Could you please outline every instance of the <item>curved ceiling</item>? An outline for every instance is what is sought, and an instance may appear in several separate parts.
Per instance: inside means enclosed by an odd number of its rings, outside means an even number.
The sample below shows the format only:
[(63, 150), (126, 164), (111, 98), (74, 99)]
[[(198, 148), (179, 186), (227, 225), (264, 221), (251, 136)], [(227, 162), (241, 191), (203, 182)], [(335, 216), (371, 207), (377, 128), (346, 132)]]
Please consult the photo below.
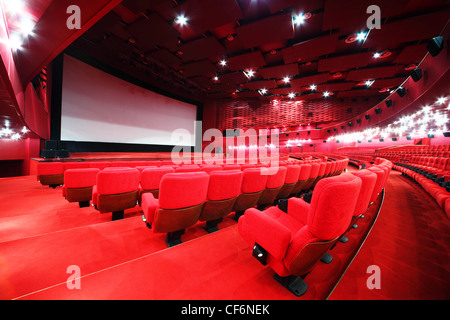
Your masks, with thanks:
[[(72, 46), (115, 68), (134, 76), (200, 99), (221, 99), (225, 101), (236, 99), (257, 99), (270, 104), (273, 99), (283, 102), (300, 100), (306, 102), (314, 100), (314, 111), (329, 122), (341, 120), (342, 112), (333, 111), (333, 104), (362, 97), (379, 102), (408, 77), (412, 67), (420, 63), (427, 52), (426, 44), (429, 39), (439, 35), (446, 24), (450, 13), (448, 2), (440, 0), (427, 1), (405, 0), (394, 1), (350, 0), (344, 2), (339, 0), (311, 0), (307, 1), (281, 0), (194, 0), (181, 1), (161, 0), (155, 1), (125, 0), (75, 42)], [(381, 8), (381, 28), (368, 30), (366, 22), (370, 15), (366, 13), (367, 7), (375, 4)], [(366, 37), (360, 41), (354, 39), (361, 32), (366, 32)], [(302, 24), (296, 24), (296, 17), (303, 13)], [(177, 19), (184, 15), (186, 24), (181, 25)], [(328, 101), (323, 92), (331, 93)], [(249, 69), (255, 72), (251, 78), (248, 73)], [(369, 110), (374, 104), (363, 106)], [(356, 106), (349, 105), (345, 110)]]

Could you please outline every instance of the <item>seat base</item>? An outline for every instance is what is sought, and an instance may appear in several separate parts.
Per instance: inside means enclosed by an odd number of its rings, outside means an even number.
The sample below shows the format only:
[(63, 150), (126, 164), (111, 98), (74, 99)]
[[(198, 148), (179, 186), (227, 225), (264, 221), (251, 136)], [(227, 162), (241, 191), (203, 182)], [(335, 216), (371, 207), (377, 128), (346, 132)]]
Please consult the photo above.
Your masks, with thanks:
[(219, 231), (218, 224), (219, 223), (223, 220), (223, 218), (219, 218), (214, 220), (209, 220), (207, 221), (204, 229), (209, 233), (213, 233), (214, 232)]
[(299, 297), (306, 293), (308, 287), (306, 283), (300, 277), (292, 275), (286, 277), (282, 277), (275, 273), (273, 277), (274, 279), (291, 292), (298, 297)]
[(119, 220), (124, 218), (124, 210), (119, 210), (121, 211), (116, 211), (112, 212), (112, 221)]
[(185, 232), (185, 229), (184, 229), (176, 231), (167, 233), (167, 237), (166, 237), (165, 241), (168, 247), (171, 247), (182, 243), (181, 238), (181, 234), (182, 236)]

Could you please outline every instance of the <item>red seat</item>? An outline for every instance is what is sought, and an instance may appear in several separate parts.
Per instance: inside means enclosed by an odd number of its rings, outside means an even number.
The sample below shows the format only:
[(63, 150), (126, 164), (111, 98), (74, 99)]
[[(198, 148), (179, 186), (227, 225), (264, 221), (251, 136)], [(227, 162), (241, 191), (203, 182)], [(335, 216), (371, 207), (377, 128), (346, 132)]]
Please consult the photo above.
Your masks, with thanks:
[(319, 171), (321, 167), (322, 166), (318, 163), (311, 163), (311, 169), (309, 177), (305, 184), (303, 186), (301, 192), (305, 192), (309, 190), (311, 188), (315, 181), (318, 177)]
[(243, 179), (241, 187), (241, 193), (235, 203), (233, 209), (236, 213), (235, 220), (238, 220), (241, 215), (243, 214), (246, 209), (254, 207), (257, 203), (262, 193), (266, 186), (268, 176), (261, 174), (261, 168), (248, 168), (243, 171)]
[(48, 185), (49, 187), (56, 188), (56, 186), (63, 185), (64, 183), (64, 163), (60, 162), (39, 162), (37, 165), (37, 177), (42, 185)]
[(89, 206), (90, 201), (92, 198), (92, 191), (93, 187), (96, 183), (97, 174), (101, 171), (97, 168), (81, 168), (79, 169), (71, 169), (65, 170), (64, 175), (63, 195), (68, 202), (78, 202), (80, 207), (85, 207)]
[(384, 187), (385, 173), (386, 172), (377, 166), (373, 166), (367, 169), (368, 170), (373, 172), (378, 175), (377, 176), (377, 180), (372, 194), (370, 198), (370, 203), (374, 203)]
[(197, 223), (204, 204), (207, 198), (209, 179), (209, 175), (204, 172), (184, 172), (182, 173), (169, 173), (163, 176), (160, 185), (159, 199), (155, 199), (152, 193), (146, 193), (142, 195), (142, 208), (144, 213), (143, 218), (148, 227), (152, 228), (154, 233), (167, 233), (166, 243), (169, 247), (181, 243), (181, 237), (185, 229)]
[(220, 165), (212, 165), (206, 164), (201, 166), (201, 170), (209, 174), (210, 173), (214, 171), (223, 170), (223, 167)]
[(93, 195), (92, 199), (98, 211), (102, 213), (112, 212), (112, 220), (122, 219), (124, 215), (124, 210), (135, 207), (137, 203), (139, 191), (139, 171), (134, 168), (121, 168), (117, 167), (113, 169), (106, 168), (97, 174), (97, 178), (96, 185), (93, 189)]
[(343, 174), (339, 176), (322, 179), (317, 184), (310, 204), (299, 198), (289, 198), (286, 213), (277, 207), (271, 207), (263, 212), (253, 208), (246, 210), (245, 215), (238, 221), (238, 231), (253, 249), (253, 254), (262, 264), (267, 264), (276, 272), (275, 279), (285, 286), (295, 294), (299, 296), (305, 293), (307, 286), (300, 277), (306, 275), (328, 250), (347, 229), (352, 218), (359, 192), (362, 184), (361, 179), (351, 174)]
[(153, 194), (155, 198), (159, 197), (160, 182), (163, 176), (168, 173), (172, 173), (176, 170), (170, 167), (154, 167), (150, 168), (144, 168), (140, 174), (140, 202), (143, 194), (149, 192)]
[(311, 164), (303, 164), (299, 166), (301, 167), (297, 183), (296, 184), (292, 190), (290, 195), (298, 195), (301, 191), (305, 189), (309, 180), (311, 174), (312, 166)]
[(202, 221), (207, 221), (205, 229), (209, 232), (218, 231), (217, 225), (225, 216), (231, 213), (238, 196), (241, 192), (241, 188), (243, 177), (243, 172), (239, 170), (223, 170), (221, 171), (214, 171), (210, 173), (210, 177), (208, 189), (207, 200), (204, 205), (199, 220)]
[(286, 177), (287, 169), (284, 165), (279, 167), (267, 168), (267, 179), (265, 188), (262, 193), (257, 203), (259, 209), (261, 210), (268, 205), (273, 205), (281, 189), (284, 184)]
[(287, 171), (286, 172), (286, 177), (283, 185), (277, 196), (278, 199), (287, 199), (293, 190), (299, 180), (300, 170), (301, 172), (301, 166), (299, 165), (288, 164), (286, 167)]
[(201, 169), (198, 165), (194, 164), (190, 164), (192, 165), (184, 165), (178, 168), (175, 168), (175, 172), (177, 173), (190, 172), (197, 172), (201, 171)]

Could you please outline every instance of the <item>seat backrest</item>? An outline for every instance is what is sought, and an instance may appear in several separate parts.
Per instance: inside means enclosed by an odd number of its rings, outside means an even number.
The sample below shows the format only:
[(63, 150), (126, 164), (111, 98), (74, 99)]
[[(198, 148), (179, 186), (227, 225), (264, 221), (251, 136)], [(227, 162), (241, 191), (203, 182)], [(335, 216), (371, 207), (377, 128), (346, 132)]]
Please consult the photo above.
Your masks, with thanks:
[(243, 170), (243, 179), (241, 191), (243, 193), (253, 193), (261, 191), (265, 189), (267, 181), (267, 175), (262, 175), (261, 173), (261, 169), (259, 168), (248, 168)]
[(286, 175), (284, 183), (287, 184), (291, 184), (295, 183), (299, 180), (299, 176), (301, 168), (300, 165), (291, 164), (287, 164), (286, 167)]
[(204, 172), (183, 172), (181, 173), (171, 173), (165, 174), (161, 180), (159, 192), (159, 206), (163, 209), (173, 209), (184, 208), (198, 205), (206, 201), (207, 197), (209, 180), (209, 175)]
[(319, 171), (320, 167), (320, 164), (316, 163), (311, 163), (310, 166), (311, 164), (311, 169), (309, 179), (313, 178), (317, 178), (318, 176)]
[(360, 178), (362, 182), (361, 189), (357, 201), (353, 215), (357, 216), (364, 213), (367, 209), (377, 180), (377, 175), (373, 172), (366, 169), (362, 169), (364, 170), (354, 171), (350, 173)]
[(178, 168), (175, 168), (175, 172), (179, 173), (186, 172), (196, 172), (201, 171), (201, 169), (198, 165), (194, 164), (190, 164), (192, 165), (184, 165)]
[(323, 240), (331, 240), (343, 234), (350, 224), (356, 204), (357, 198), (355, 195), (359, 195), (362, 183), (360, 178), (348, 173), (337, 176), (321, 179), (315, 187), (311, 202), (310, 208), (307, 219), (307, 224), (310, 231), (317, 238)]
[(300, 167), (301, 167), (299, 175), (298, 181), (305, 181), (309, 179), (311, 174), (312, 165), (310, 164), (301, 164)]
[(176, 170), (170, 167), (153, 167), (151, 168), (147, 167), (141, 172), (140, 177), (140, 182), (142, 189), (147, 190), (155, 190), (159, 189), (160, 185), (160, 182), (162, 178), (165, 174), (172, 173)]
[(64, 175), (64, 183), (66, 188), (82, 188), (91, 187), (96, 184), (96, 179), (97, 175), (101, 170), (97, 168), (80, 168), (78, 169), (71, 169), (65, 170)]
[(368, 170), (369, 170), (377, 175), (377, 180), (371, 197), (370, 201), (373, 202), (375, 201), (378, 195), (382, 190), (384, 186), (384, 180), (385, 172), (381, 169), (376, 166), (373, 166), (367, 169)]
[(38, 175), (50, 175), (63, 174), (64, 172), (64, 163), (60, 162), (39, 162), (37, 166), (37, 169)]
[(240, 170), (223, 170), (221, 171), (214, 171), (210, 173), (210, 177), (207, 197), (209, 201), (210, 200), (215, 201), (221, 200), (230, 199), (237, 196), (241, 193), (241, 189), (243, 177), (243, 172)]
[(223, 167), (220, 165), (210, 165), (206, 164), (201, 166), (201, 170), (207, 173), (211, 173), (211, 172), (219, 170), (223, 170)]
[(273, 189), (281, 187), (284, 184), (286, 176), (287, 169), (285, 166), (281, 166), (276, 169), (273, 169), (277, 171), (276, 172), (267, 176), (266, 189)]
[(96, 180), (98, 194), (103, 195), (117, 194), (130, 192), (138, 190), (139, 186), (139, 178), (140, 174), (138, 170), (134, 168), (123, 168), (115, 167), (117, 168), (106, 170), (109, 168), (106, 168), (97, 174), (97, 182)]
[(322, 162), (318, 165), (320, 165), (318, 173), (318, 177), (320, 177), (324, 176), (327, 165), (327, 163), (326, 162)]

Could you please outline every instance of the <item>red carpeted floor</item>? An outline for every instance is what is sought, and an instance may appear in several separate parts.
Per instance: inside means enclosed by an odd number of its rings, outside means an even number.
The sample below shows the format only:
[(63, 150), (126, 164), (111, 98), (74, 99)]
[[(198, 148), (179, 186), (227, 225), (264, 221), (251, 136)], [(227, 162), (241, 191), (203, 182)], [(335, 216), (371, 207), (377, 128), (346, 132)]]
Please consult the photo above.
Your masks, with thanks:
[[(283, 299), (298, 299), (272, 279), (273, 271), (257, 262), (251, 255), (251, 250), (238, 234), (236, 222), (227, 217), (219, 226), (221, 231), (211, 234), (203, 230), (203, 222), (189, 229), (182, 238), (183, 244), (170, 248), (166, 247), (163, 234), (155, 234), (143, 224), (139, 207), (127, 210), (123, 220), (111, 221), (111, 214), (100, 214), (91, 207), (81, 208), (64, 200), (60, 190), (41, 186), (34, 177), (0, 178), (0, 299), (198, 299)], [(422, 188), (393, 171), (386, 187), (386, 194), (379, 217), (359, 253), (347, 269), (352, 257), (377, 210), (370, 208), (366, 218), (359, 222), (359, 228), (350, 231), (348, 244), (338, 243), (330, 252), (334, 258), (330, 265), (320, 263), (305, 279), (309, 287), (302, 299), (449, 299), (449, 223), (444, 213)], [(381, 289), (367, 289), (366, 281), (369, 276), (366, 271), (369, 265), (378, 265), (380, 269)], [(66, 282), (70, 275), (66, 268), (71, 265), (79, 266), (81, 274), (81, 289), (68, 289)]]

